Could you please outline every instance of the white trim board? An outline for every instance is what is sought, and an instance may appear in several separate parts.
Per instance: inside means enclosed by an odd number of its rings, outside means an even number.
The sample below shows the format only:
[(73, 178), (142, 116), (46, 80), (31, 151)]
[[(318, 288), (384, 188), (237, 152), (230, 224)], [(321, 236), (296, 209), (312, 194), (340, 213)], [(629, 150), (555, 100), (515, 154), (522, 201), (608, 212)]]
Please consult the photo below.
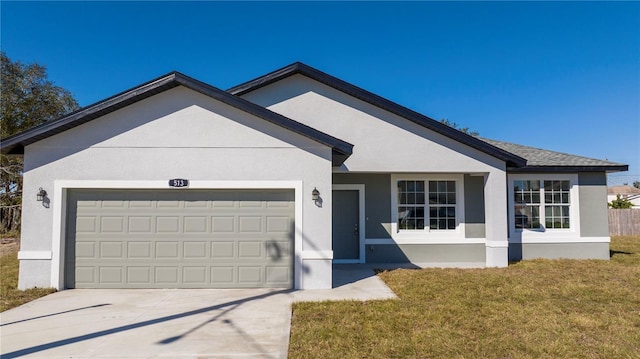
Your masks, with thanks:
[(53, 255), (51, 251), (19, 251), (18, 254), (18, 259), (21, 260), (51, 260)]
[(78, 189), (150, 189), (165, 190), (216, 189), (294, 189), (295, 205), (294, 264), (294, 289), (301, 289), (303, 270), (302, 261), (304, 257), (302, 250), (303, 216), (303, 199), (302, 195), (303, 181), (248, 181), (244, 180), (234, 181), (207, 181), (191, 180), (188, 188), (173, 188), (168, 186), (168, 181), (160, 180), (149, 181), (91, 180), (55, 180), (54, 185), (54, 200), (52, 204), (53, 210), (52, 250), (51, 267), (51, 286), (59, 290), (64, 289), (64, 259), (66, 230), (65, 226), (67, 210), (66, 206), (67, 190)]

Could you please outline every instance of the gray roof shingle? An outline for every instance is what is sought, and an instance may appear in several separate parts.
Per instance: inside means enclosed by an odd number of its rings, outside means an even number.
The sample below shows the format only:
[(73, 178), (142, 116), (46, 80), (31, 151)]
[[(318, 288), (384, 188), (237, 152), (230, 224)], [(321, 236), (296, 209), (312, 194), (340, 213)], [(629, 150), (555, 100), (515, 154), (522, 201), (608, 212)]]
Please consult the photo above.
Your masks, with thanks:
[(482, 140), (494, 146), (521, 157), (527, 159), (527, 164), (522, 170), (544, 169), (545, 168), (557, 170), (561, 168), (583, 170), (587, 170), (624, 171), (628, 170), (628, 165), (602, 160), (573, 155), (549, 150), (536, 148), (512, 143), (483, 138)]

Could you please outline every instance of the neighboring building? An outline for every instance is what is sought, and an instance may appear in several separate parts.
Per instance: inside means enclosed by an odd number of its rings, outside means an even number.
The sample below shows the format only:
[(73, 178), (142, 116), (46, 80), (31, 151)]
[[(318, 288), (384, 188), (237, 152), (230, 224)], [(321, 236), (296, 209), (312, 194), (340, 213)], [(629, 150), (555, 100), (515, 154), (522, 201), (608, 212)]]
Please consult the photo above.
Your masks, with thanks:
[(617, 195), (624, 199), (625, 198), (631, 202), (634, 206), (634, 208), (640, 208), (640, 189), (638, 188), (626, 185), (621, 185), (619, 186), (613, 186), (608, 188), (607, 198), (607, 202), (610, 203), (617, 198)]
[[(176, 71), (54, 121), (2, 140), (2, 154), (24, 155), (24, 192), (19, 287), (94, 288), (206, 288), (257, 287), (329, 288), (332, 284), (332, 263), (412, 263), (422, 266), (465, 267), (507, 267), (509, 260), (536, 258), (610, 258), (606, 203), (606, 173), (626, 170), (629, 166), (469, 136), (430, 118), (305, 65), (298, 62), (224, 92)], [(36, 199), (40, 188), (47, 192), (40, 202)]]

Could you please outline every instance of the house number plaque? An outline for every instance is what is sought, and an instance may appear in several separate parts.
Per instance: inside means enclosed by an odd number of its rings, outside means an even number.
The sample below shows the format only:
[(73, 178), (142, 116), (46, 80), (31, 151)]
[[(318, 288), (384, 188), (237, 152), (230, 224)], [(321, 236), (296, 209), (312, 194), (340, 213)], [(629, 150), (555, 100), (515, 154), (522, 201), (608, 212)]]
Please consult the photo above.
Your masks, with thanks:
[(179, 188), (184, 187), (188, 187), (189, 183), (190, 182), (186, 179), (170, 179), (169, 182), (169, 186), (172, 187), (177, 187)]

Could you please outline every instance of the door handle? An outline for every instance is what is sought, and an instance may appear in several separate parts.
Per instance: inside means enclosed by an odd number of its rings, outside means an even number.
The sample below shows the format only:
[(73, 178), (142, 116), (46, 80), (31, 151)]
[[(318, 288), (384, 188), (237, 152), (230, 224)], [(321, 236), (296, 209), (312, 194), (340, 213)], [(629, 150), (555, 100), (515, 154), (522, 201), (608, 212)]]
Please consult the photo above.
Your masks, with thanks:
[(358, 234), (358, 225), (356, 222), (355, 226), (354, 233)]

